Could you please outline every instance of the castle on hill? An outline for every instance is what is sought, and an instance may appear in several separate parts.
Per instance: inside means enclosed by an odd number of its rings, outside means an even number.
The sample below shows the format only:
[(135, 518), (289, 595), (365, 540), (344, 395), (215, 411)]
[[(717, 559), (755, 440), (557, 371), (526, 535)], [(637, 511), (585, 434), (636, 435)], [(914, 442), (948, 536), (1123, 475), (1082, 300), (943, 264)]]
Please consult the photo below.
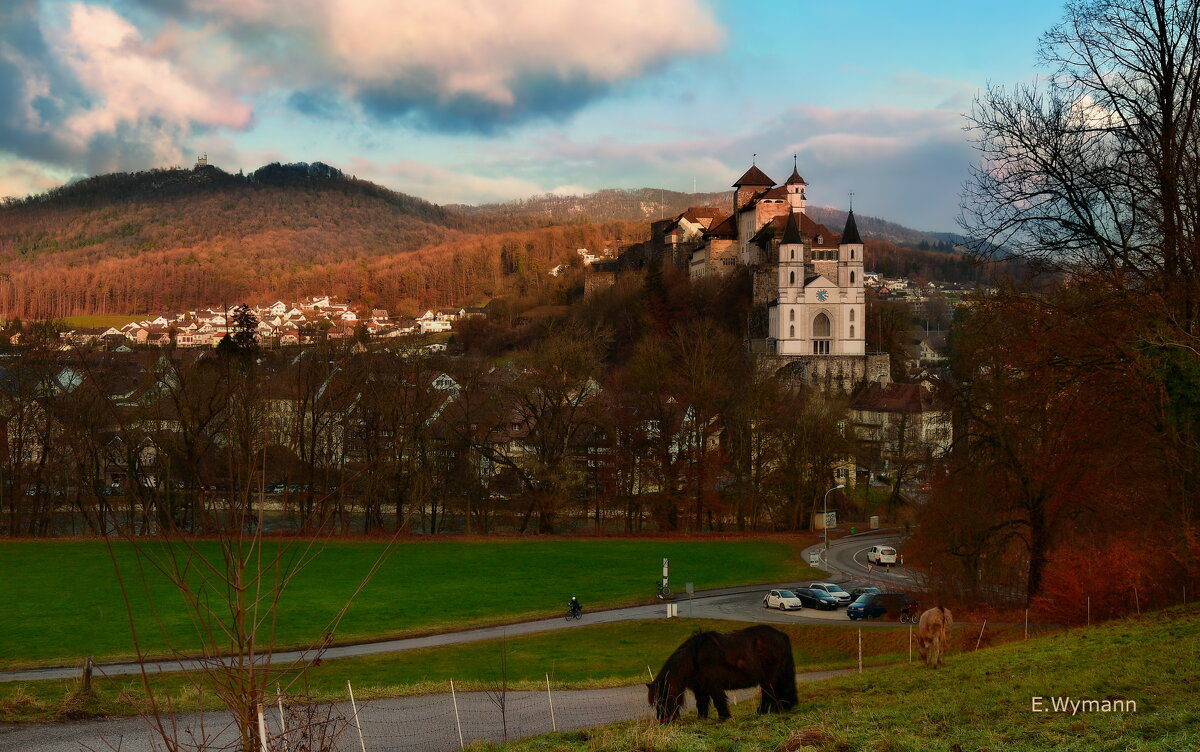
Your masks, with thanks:
[(792, 378), (827, 390), (851, 392), (864, 382), (887, 382), (888, 356), (867, 353), (865, 335), (864, 248), (851, 207), (841, 235), (810, 218), (806, 212), (808, 185), (794, 164), (790, 177), (780, 186), (754, 164), (735, 182), (731, 213), (715, 207), (694, 207), (656, 228), (669, 256), (681, 262), (684, 256), (691, 279), (747, 272), (753, 277), (755, 315), (749, 323), (749, 345), (757, 352), (778, 361)]

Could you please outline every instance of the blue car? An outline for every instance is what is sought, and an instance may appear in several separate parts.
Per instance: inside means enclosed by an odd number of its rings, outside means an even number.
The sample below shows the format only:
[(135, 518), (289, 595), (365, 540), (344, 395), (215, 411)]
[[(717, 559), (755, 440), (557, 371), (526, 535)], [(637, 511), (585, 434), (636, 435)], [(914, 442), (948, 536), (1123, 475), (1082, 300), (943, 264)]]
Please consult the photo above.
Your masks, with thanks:
[(862, 595), (847, 607), (847, 615), (851, 620), (877, 618), (889, 616), (896, 617), (913, 602), (905, 595), (897, 593), (870, 593)]

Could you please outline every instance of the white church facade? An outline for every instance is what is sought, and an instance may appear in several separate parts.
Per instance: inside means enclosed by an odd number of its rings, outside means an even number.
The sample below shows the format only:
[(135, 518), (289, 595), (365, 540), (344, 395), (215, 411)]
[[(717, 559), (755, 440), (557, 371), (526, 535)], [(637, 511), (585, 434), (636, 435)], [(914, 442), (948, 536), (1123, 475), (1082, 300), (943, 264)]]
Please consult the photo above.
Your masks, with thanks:
[(761, 343), (761, 350), (789, 361), (802, 359), (810, 362), (794, 370), (809, 372), (809, 381), (818, 373), (838, 381), (838, 388), (870, 378), (863, 363), (867, 355), (865, 333), (864, 245), (851, 208), (841, 236), (811, 218), (806, 211), (808, 185), (794, 164), (792, 174), (781, 187), (754, 165), (734, 183), (733, 214), (711, 223), (693, 254), (689, 268), (691, 278), (748, 270), (754, 276), (754, 303), (766, 319), (751, 338)]

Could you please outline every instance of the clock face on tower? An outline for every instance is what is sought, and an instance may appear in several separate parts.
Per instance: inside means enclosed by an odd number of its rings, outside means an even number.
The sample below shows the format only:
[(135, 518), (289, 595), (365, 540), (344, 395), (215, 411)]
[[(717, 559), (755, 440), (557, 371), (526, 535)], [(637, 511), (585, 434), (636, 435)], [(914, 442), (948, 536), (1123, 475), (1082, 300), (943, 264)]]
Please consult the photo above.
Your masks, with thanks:
[(818, 301), (823, 302), (827, 301), (828, 294), (828, 290), (820, 290), (816, 292), (816, 297)]

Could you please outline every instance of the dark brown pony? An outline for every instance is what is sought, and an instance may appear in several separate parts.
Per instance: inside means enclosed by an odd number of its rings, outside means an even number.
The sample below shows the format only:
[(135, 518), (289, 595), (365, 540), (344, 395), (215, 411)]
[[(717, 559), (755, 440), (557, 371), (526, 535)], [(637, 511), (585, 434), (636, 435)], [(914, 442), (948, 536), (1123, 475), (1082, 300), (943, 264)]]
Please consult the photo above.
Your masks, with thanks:
[(699, 717), (707, 718), (710, 700), (722, 721), (730, 716), (725, 690), (759, 686), (761, 690), (758, 713), (779, 712), (795, 707), (797, 700), (794, 664), (789, 636), (769, 626), (755, 626), (730, 633), (702, 632), (691, 636), (667, 659), (655, 680), (647, 684), (649, 704), (654, 707), (659, 722), (668, 722), (678, 719), (687, 689), (694, 693)]

